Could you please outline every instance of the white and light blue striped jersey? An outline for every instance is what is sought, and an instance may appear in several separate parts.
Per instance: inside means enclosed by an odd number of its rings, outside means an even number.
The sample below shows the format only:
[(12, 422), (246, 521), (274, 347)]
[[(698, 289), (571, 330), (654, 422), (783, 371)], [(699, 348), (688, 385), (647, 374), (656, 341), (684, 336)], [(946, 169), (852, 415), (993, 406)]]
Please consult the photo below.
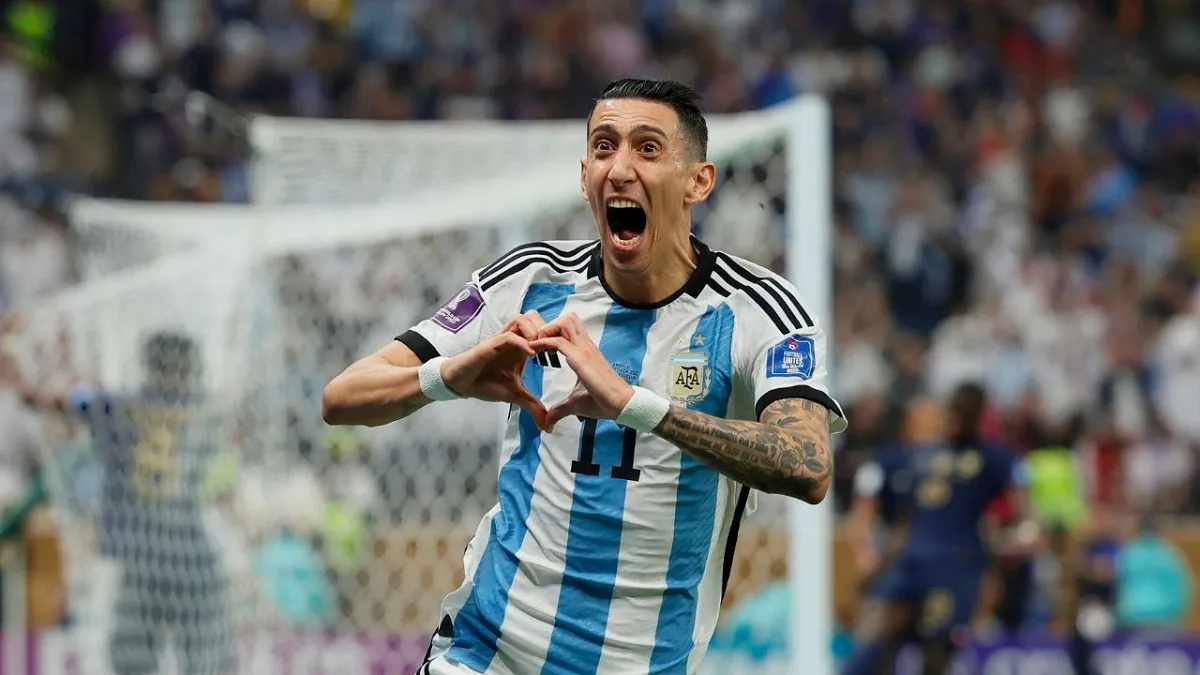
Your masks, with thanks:
[[(563, 419), (550, 435), (540, 432), (528, 414), (516, 408), (510, 414), (501, 453), (497, 505), (486, 514), (464, 556), (466, 582), (444, 600), (442, 621), (430, 651), (480, 672), (502, 674), (695, 673), (714, 630), (730, 570), (739, 523), (754, 508), (751, 490), (703, 465), (665, 439), (618, 426), (614, 421)], [(812, 400), (833, 411), (832, 431), (845, 429), (844, 413), (826, 388), (825, 336), (788, 282), (767, 270), (694, 241), (699, 264), (687, 284), (670, 298), (651, 306), (619, 301), (603, 282), (598, 242), (544, 242), (520, 246), (479, 271), (443, 308), (398, 338), (422, 359), (459, 354), (499, 330), (516, 314), (536, 309), (547, 322), (574, 311), (617, 373), (630, 382), (668, 396), (678, 404), (720, 417), (753, 420), (774, 400), (796, 397)], [(577, 379), (557, 353), (543, 353), (528, 361), (523, 384), (549, 407), (566, 398)]]

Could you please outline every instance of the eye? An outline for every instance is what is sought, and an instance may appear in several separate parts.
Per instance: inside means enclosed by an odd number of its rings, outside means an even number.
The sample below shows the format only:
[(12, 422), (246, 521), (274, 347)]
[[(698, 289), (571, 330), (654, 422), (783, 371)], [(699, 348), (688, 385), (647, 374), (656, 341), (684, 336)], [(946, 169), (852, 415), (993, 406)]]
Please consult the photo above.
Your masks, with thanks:
[(659, 148), (657, 144), (652, 142), (648, 142), (643, 144), (642, 145), (640, 151), (646, 154), (655, 154), (659, 152)]
[(604, 152), (611, 151), (615, 148), (609, 140), (601, 139), (596, 142), (594, 146), (595, 150)]

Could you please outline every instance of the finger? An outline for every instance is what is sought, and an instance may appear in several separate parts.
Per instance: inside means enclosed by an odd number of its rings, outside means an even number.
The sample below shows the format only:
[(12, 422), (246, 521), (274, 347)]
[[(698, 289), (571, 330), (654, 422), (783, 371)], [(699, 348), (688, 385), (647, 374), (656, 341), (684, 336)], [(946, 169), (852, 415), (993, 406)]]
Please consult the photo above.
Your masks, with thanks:
[(522, 337), (528, 340), (532, 340), (538, 338), (538, 328), (527, 316), (520, 316), (517, 321), (518, 328)]
[(538, 338), (558, 336), (570, 338), (571, 332), (561, 317), (544, 325), (539, 329)]
[(578, 315), (574, 312), (569, 312), (563, 317), (570, 328), (573, 335), (578, 336), (587, 336), (586, 328)]
[(530, 415), (538, 428), (544, 431), (549, 431), (551, 428), (547, 421), (547, 410), (542, 402), (532, 397), (520, 397), (516, 402), (517, 406)]
[(530, 347), (536, 351), (556, 350), (569, 359), (575, 348), (575, 347), (567, 338), (560, 336), (538, 338), (530, 343)]
[(515, 395), (513, 401), (516, 405), (530, 414), (539, 428), (543, 430), (547, 428), (546, 422), (547, 410), (542, 401), (533, 395), (524, 385), (520, 378), (514, 377), (511, 383), (513, 387)]
[(561, 325), (560, 332), (573, 343), (579, 345), (594, 344), (587, 332), (586, 326), (575, 312), (568, 312), (557, 319)]
[(514, 349), (531, 356), (536, 354), (536, 350), (532, 347), (530, 342), (520, 335), (513, 332), (507, 332), (496, 336), (494, 347), (496, 351), (502, 351), (508, 349)]
[(558, 422), (567, 417), (575, 414), (574, 410), (567, 400), (562, 403), (553, 406), (547, 411), (546, 418), (546, 424), (552, 431)]
[(530, 414), (538, 428), (547, 432), (551, 431), (551, 427), (546, 423), (547, 410), (542, 401), (536, 397), (525, 387), (523, 379), (519, 374), (510, 374), (508, 383), (514, 393), (511, 402)]
[(536, 329), (540, 330), (546, 323), (540, 314), (537, 310), (529, 310), (524, 315)]
[(577, 326), (578, 324), (578, 316), (573, 312), (568, 312), (561, 315), (547, 326), (552, 328), (553, 334), (560, 335), (572, 339), (578, 332)]
[(579, 414), (583, 411), (583, 406), (591, 396), (584, 390), (576, 390), (560, 403), (550, 408), (547, 413), (547, 423), (553, 426), (566, 417)]
[(527, 315), (518, 315), (509, 321), (504, 328), (504, 332), (517, 334), (528, 340), (536, 339), (538, 335), (538, 328), (530, 319)]

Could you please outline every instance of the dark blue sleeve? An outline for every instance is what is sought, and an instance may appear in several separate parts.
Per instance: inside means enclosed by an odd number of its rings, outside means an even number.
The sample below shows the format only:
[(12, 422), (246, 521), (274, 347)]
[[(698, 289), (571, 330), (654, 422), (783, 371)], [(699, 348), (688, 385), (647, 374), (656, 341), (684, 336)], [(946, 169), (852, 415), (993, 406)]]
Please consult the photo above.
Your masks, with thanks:
[(993, 467), (993, 474), (990, 478), (990, 482), (994, 486), (995, 496), (998, 497), (1014, 487), (1023, 486), (1027, 483), (1023, 475), (1024, 463), (1014, 453), (1010, 448), (999, 446), (989, 447), (990, 460), (988, 464)]

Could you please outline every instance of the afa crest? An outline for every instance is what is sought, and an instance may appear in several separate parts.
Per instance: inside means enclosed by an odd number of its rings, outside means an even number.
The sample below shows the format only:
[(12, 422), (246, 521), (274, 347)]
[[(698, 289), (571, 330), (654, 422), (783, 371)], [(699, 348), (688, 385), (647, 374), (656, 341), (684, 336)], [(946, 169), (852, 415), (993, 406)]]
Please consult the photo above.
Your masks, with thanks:
[(704, 353), (681, 353), (672, 355), (668, 372), (668, 391), (671, 399), (681, 403), (689, 403), (701, 400), (708, 394), (710, 383), (710, 377), (708, 355)]

